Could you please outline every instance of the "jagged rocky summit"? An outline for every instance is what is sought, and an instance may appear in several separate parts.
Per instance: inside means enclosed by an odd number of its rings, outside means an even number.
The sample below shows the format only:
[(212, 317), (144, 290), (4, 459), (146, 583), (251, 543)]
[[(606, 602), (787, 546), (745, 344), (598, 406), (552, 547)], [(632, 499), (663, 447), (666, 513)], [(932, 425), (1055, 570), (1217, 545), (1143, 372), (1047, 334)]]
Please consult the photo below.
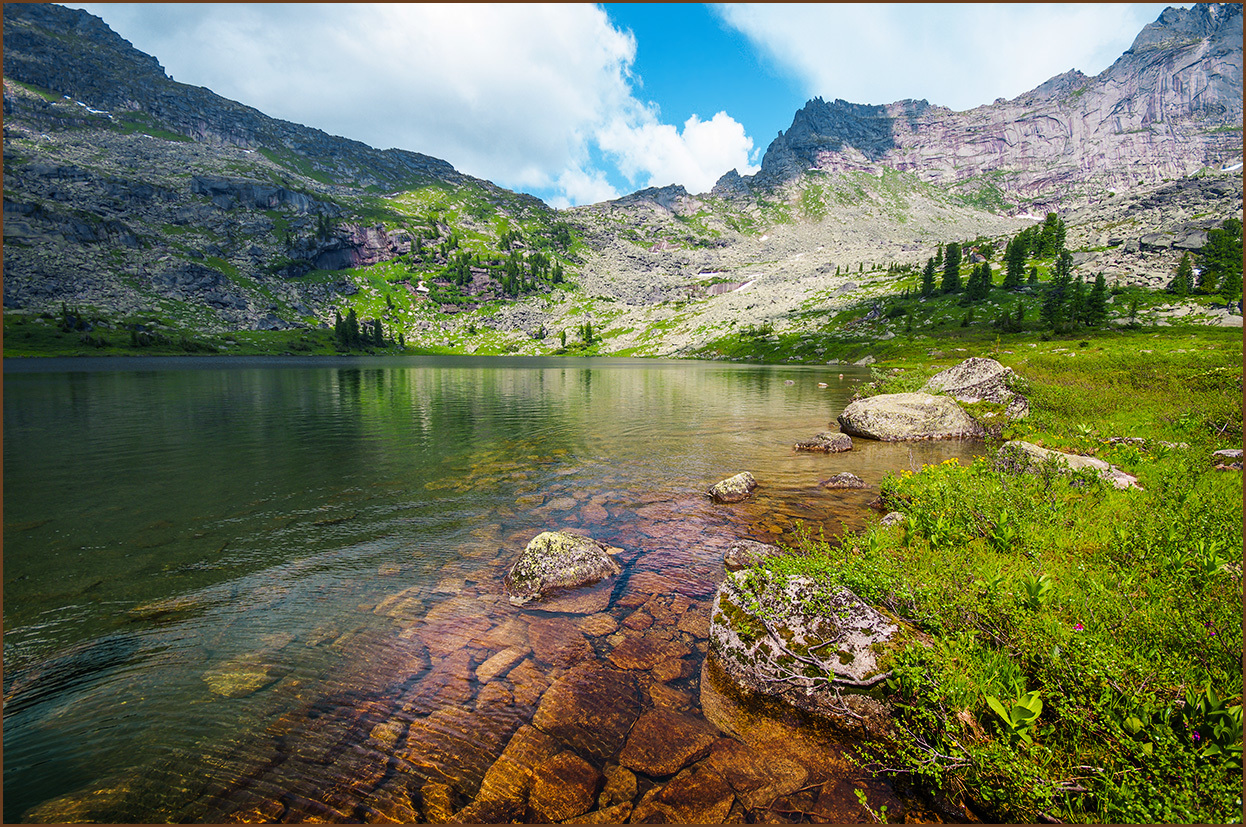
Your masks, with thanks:
[(1072, 69), (1017, 97), (959, 112), (921, 100), (904, 100), (885, 105), (867, 105), (813, 98), (796, 114), (791, 126), (772, 142), (753, 181), (730, 172), (719, 181), (715, 191), (726, 196), (757, 184), (774, 185), (810, 172), (877, 171), (886, 168), (910, 172), (940, 186), (965, 185), (987, 177), (1008, 196), (1068, 207), (1069, 202), (1186, 176), (1207, 168), (1219, 169), (1242, 161), (1242, 6), (1215, 3), (1168, 9), (1141, 31), (1128, 51), (1095, 78)]

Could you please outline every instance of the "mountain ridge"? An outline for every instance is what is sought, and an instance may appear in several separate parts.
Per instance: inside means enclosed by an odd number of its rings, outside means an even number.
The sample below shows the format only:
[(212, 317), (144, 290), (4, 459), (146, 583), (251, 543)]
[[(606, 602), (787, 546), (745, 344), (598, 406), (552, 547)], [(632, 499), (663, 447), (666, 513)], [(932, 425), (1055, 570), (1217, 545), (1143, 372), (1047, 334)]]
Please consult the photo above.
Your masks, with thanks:
[[(92, 15), (61, 6), (5, 5), (5, 311), (47, 315), (68, 303), (134, 324), (178, 325), (204, 331), (323, 329), (352, 309), (419, 345), (545, 353), (548, 333), (589, 319), (598, 331), (614, 326), (601, 352), (670, 355), (702, 344), (742, 321), (779, 328), (807, 323), (810, 308), (831, 309), (894, 289), (895, 279), (875, 269), (918, 265), (944, 240), (1011, 236), (1051, 208), (1085, 223), (1069, 225), (1079, 268), (1102, 267), (1119, 280), (1153, 284), (1170, 265), (1175, 245), (1205, 241), (1209, 218), (1241, 215), (1230, 186), (1195, 184), (1171, 190), (1176, 210), (1155, 209), (1146, 199), (1169, 190), (1163, 176), (1207, 175), (1241, 153), (1241, 11), (1217, 5), (1167, 11), (1138, 35), (1131, 50), (1094, 79), (1072, 69), (1015, 98), (958, 113), (917, 99), (876, 106), (812, 98), (768, 148), (757, 175), (727, 171), (708, 193), (690, 194), (681, 186), (652, 187), (605, 202), (562, 210), (457, 171), (443, 160), (403, 149), (382, 150), (279, 119), (168, 77), (157, 58), (143, 54)], [(1125, 177), (1099, 174), (1115, 164), (1129, 171)]]

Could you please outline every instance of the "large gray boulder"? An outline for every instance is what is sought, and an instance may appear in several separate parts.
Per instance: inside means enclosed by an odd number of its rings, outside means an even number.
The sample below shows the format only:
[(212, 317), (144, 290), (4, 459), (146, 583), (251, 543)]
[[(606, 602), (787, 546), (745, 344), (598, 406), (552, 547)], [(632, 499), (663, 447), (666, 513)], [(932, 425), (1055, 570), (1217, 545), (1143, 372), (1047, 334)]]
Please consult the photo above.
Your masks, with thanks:
[(620, 551), (594, 539), (564, 531), (552, 531), (539, 534), (531, 540), (504, 580), (511, 604), (522, 605), (556, 591), (590, 585), (621, 573), (622, 568), (610, 553)]
[(1000, 449), (1000, 456), (1005, 462), (1024, 472), (1036, 472), (1049, 463), (1053, 463), (1059, 468), (1069, 471), (1089, 470), (1095, 472), (1118, 489), (1133, 488), (1137, 489), (1141, 488), (1136, 478), (1098, 458), (1064, 453), (1044, 448), (1024, 441), (1014, 440), (1005, 443)]
[(801, 709), (822, 715), (851, 728), (862, 726), (874, 732), (885, 723), (887, 707), (873, 694), (891, 674), (883, 664), (900, 628), (845, 587), (830, 589), (802, 576), (782, 578), (764, 571), (744, 570), (729, 573), (715, 594), (709, 636), (710, 648), (726, 675), (744, 690), (781, 699)]
[(970, 416), (950, 397), (914, 392), (881, 395), (855, 401), (849, 404), (837, 419), (841, 430), (850, 435), (885, 441), (968, 438), (981, 438), (984, 433), (982, 426)]
[(931, 377), (921, 390), (928, 393), (949, 395), (967, 404), (983, 401), (1006, 405), (1005, 415), (1014, 419), (1026, 417), (1029, 411), (1029, 401), (1009, 387), (1014, 374), (1013, 370), (992, 359), (980, 357), (972, 357)]

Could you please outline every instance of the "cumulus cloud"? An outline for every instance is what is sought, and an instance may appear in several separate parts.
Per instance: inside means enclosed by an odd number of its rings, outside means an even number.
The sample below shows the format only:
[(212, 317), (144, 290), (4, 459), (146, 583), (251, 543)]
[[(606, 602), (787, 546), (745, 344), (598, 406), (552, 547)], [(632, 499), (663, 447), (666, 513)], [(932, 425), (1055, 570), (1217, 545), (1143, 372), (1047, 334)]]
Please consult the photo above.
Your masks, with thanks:
[(719, 112), (706, 122), (694, 114), (684, 123), (682, 131), (671, 125), (660, 123), (651, 113), (628, 121), (617, 119), (600, 132), (598, 142), (602, 149), (618, 158), (621, 171), (631, 180), (643, 187), (680, 183), (692, 193), (707, 192), (723, 173), (735, 168), (742, 174), (753, 174), (760, 168), (750, 164), (754, 142), (745, 134), (744, 127), (724, 112)]
[(101, 17), (141, 50), (155, 55), (176, 80), (202, 86), (275, 116), (381, 147), (410, 149), (448, 160), (460, 170), (514, 188), (537, 191), (558, 203), (572, 204), (618, 196), (605, 171), (593, 166), (593, 148), (606, 149), (626, 161), (628, 182), (676, 181), (695, 191), (733, 166), (747, 163), (751, 143), (739, 125), (723, 112), (706, 122), (690, 119), (681, 131), (657, 121), (650, 106), (635, 96), (635, 37), (612, 26), (605, 12), (595, 5), (275, 4), (76, 4)]
[(747, 36), (776, 64), (803, 82), (808, 95), (868, 104), (883, 104), (906, 98), (924, 98), (933, 103), (961, 110), (1022, 94), (1053, 76), (1076, 68), (1091, 76), (1103, 70), (1128, 47), (1143, 25), (1156, 19), (1165, 4), (724, 4), (714, 8), (720, 18)]

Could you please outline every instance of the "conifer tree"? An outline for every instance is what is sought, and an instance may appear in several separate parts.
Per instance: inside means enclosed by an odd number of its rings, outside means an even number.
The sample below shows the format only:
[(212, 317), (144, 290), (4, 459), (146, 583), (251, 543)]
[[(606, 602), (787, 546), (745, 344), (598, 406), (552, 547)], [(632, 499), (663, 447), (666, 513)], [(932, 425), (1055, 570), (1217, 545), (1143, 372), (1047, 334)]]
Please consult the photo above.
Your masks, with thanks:
[(345, 321), (346, 341), (348, 348), (358, 348), (361, 343), (359, 321), (355, 309), (351, 308)]
[(940, 291), (944, 294), (959, 292), (961, 288), (961, 281), (959, 273), (961, 254), (960, 245), (956, 242), (952, 242), (947, 245), (944, 256), (943, 275)]
[(1170, 283), (1168, 289), (1179, 297), (1184, 297), (1188, 295), (1192, 288), (1192, 267), (1188, 254), (1183, 254), (1178, 266), (1174, 278)]
[(377, 347), (383, 347), (384, 345), (382, 322), (380, 318), (378, 318), (373, 320), (373, 344)]
[(1086, 304), (1086, 322), (1088, 326), (1097, 327), (1103, 325), (1107, 319), (1107, 291), (1105, 278), (1103, 272), (1098, 272), (1094, 284), (1087, 297)]
[(936, 263), (933, 257), (928, 259), (923, 272), (921, 284), (921, 296), (927, 298), (934, 294), (935, 286)]
[(1026, 254), (1026, 246), (1019, 236), (1009, 243), (1005, 253), (1006, 272), (1003, 282), (1004, 289), (1014, 290), (1020, 287), (1023, 279)]

